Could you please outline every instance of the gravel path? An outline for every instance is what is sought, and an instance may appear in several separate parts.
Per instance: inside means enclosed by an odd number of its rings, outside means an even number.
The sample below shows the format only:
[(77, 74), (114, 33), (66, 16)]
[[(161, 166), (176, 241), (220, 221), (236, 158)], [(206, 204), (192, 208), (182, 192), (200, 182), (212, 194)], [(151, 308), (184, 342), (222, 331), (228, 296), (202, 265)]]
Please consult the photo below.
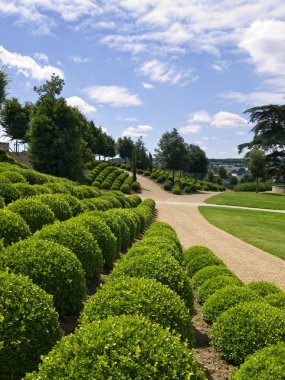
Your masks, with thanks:
[(246, 283), (255, 280), (263, 280), (273, 282), (285, 291), (285, 261), (255, 247), (212, 225), (199, 213), (198, 207), (203, 203), (205, 199), (215, 194), (211, 192), (198, 193), (190, 195), (184, 194), (180, 196), (175, 196), (166, 192), (157, 184), (148, 178), (143, 176), (138, 176), (138, 180), (141, 184), (142, 190), (141, 198), (153, 198), (156, 202), (158, 213), (157, 220), (166, 222), (173, 226), (177, 233), (184, 249), (193, 245), (203, 245), (208, 247), (214, 251), (217, 256), (221, 258), (224, 262), (240, 279)]

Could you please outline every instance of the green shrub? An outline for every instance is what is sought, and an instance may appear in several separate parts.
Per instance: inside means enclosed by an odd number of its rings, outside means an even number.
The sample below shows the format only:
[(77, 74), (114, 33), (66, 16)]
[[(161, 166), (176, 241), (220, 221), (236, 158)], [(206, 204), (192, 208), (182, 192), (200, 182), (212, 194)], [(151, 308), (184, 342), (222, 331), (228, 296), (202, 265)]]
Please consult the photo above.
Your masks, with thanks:
[(186, 344), (180, 341), (178, 336), (172, 334), (167, 330), (143, 317), (122, 315), (118, 317), (109, 317), (108, 319), (98, 320), (84, 326), (75, 333), (62, 339), (43, 361), (39, 369), (39, 373), (33, 373), (26, 376), (26, 380), (43, 379), (55, 380), (62, 379), (135, 379), (140, 380), (151, 379), (155, 380), (168, 379), (185, 379), (191, 375), (192, 380), (205, 380), (205, 375), (196, 362)]
[(237, 306), (233, 307), (222, 313), (213, 325), (211, 334), (212, 342), (216, 348), (227, 360), (231, 360), (236, 364), (240, 364), (244, 362), (247, 356), (262, 348), (280, 341), (284, 341), (285, 337), (285, 312), (282, 311), (265, 303), (255, 302), (239, 303)]
[[(121, 202), (119, 200), (116, 196), (107, 193), (107, 194), (101, 196), (97, 198), (93, 198), (93, 199), (95, 202), (96, 205), (96, 200), (99, 201), (104, 200), (108, 201), (108, 207), (106, 203), (105, 211), (106, 210), (110, 208), (121, 208), (122, 206)], [(104, 211), (103, 209), (102, 211)]]
[(285, 342), (281, 342), (274, 345), (269, 346), (257, 351), (247, 358), (247, 359), (235, 373), (231, 377), (232, 380), (251, 380), (255, 379), (262, 380), (284, 380), (285, 366)]
[(130, 194), (131, 190), (131, 187), (129, 185), (125, 184), (123, 184), (120, 188), (121, 191), (125, 194)]
[(34, 170), (28, 169), (23, 170), (25, 169), (17, 171), (26, 179), (26, 181), (31, 185), (39, 184), (40, 185), (46, 183), (47, 181), (46, 175), (42, 173), (38, 172)]
[(145, 170), (143, 173), (144, 176), (151, 176), (151, 172), (149, 170)]
[(116, 238), (108, 226), (103, 220), (103, 219), (94, 212), (89, 212), (80, 215), (66, 222), (67, 224), (72, 226), (78, 224), (83, 225), (91, 234), (93, 238), (97, 241), (102, 253), (104, 265), (104, 268), (107, 269), (111, 268), (115, 260), (116, 254)]
[(139, 206), (142, 202), (142, 200), (140, 196), (133, 194), (135, 195), (131, 195), (128, 197), (128, 201), (131, 202), (133, 207), (135, 207)]
[[(240, 191), (255, 192), (256, 190), (256, 183), (254, 182), (250, 182), (246, 183), (241, 183), (236, 185), (233, 190), (236, 191)], [(259, 182), (258, 187), (261, 192), (267, 191), (271, 191), (272, 189), (272, 183), (270, 182)]]
[(189, 194), (192, 193), (192, 187), (188, 185), (187, 184), (184, 188), (185, 193)]
[(50, 194), (52, 193), (51, 190), (43, 185), (36, 185), (38, 184), (32, 186), (39, 195), (42, 194)]
[(177, 245), (178, 249), (182, 252), (182, 248), (179, 240), (175, 230), (167, 223), (163, 222), (156, 222), (151, 224), (151, 225), (145, 234), (145, 237), (153, 237), (162, 236), (166, 238), (170, 239)]
[(129, 244), (134, 241), (136, 233), (136, 227), (137, 227), (134, 222), (130, 217), (130, 215), (124, 212), (122, 212), (126, 210), (119, 209), (115, 209), (117, 210), (112, 211), (121, 217), (128, 227), (129, 233)]
[(73, 216), (77, 216), (77, 215), (82, 213), (83, 211), (83, 209), (81, 205), (79, 200), (75, 197), (69, 194), (58, 194), (57, 197), (66, 201), (68, 204), (70, 208), (72, 215)]
[(181, 195), (181, 189), (179, 185), (174, 185), (172, 189), (172, 194), (177, 195)]
[(97, 242), (86, 228), (78, 223), (77, 222), (71, 223), (71, 220), (64, 222), (57, 222), (51, 225), (46, 226), (41, 230), (37, 232), (34, 236), (40, 239), (54, 241), (68, 248), (77, 256), (85, 271), (86, 279), (88, 285), (93, 283), (98, 278), (102, 271), (103, 267), (103, 259), (101, 250)]
[(133, 209), (123, 209), (118, 210), (119, 214), (123, 216), (126, 216), (131, 223), (131, 229), (134, 230), (134, 238), (135, 238), (139, 235), (141, 228), (141, 220), (139, 216), (135, 213)]
[(73, 252), (61, 245), (54, 242), (31, 238), (14, 244), (0, 254), (0, 268), (4, 269), (6, 268), (15, 273), (29, 276), (32, 281), (43, 289), (48, 293), (53, 295), (53, 299), (55, 307), (59, 314), (63, 315), (65, 314), (79, 311), (82, 305), (82, 301), (86, 290), (86, 283), (82, 266), (80, 262)]
[(136, 277), (142, 277), (155, 279), (165, 285), (167, 285), (183, 299), (187, 307), (193, 312), (193, 295), (189, 279), (176, 260), (172, 256), (159, 252), (153, 253), (147, 253), (141, 256), (136, 255), (133, 257), (126, 254), (121, 260), (117, 262), (113, 270), (109, 276), (109, 279), (125, 276)]
[(0, 379), (7, 380), (21, 379), (27, 371), (31, 371), (36, 369), (41, 355), (48, 353), (61, 336), (61, 331), (59, 325), (58, 316), (53, 306), (52, 297), (26, 277), (14, 274), (9, 274), (5, 272), (0, 272), (0, 333), (1, 341), (0, 360), (1, 364), (0, 369)]
[(222, 313), (232, 307), (237, 305), (242, 302), (262, 301), (262, 298), (260, 298), (250, 289), (247, 286), (229, 285), (218, 290), (207, 299), (203, 306), (202, 311), (203, 315), (206, 320), (214, 322)]
[(222, 260), (221, 260), (213, 254), (211, 253), (207, 254), (203, 253), (204, 254), (198, 255), (189, 260), (186, 267), (188, 275), (192, 277), (194, 276), (194, 274), (201, 270), (203, 268), (207, 266), (225, 266)]
[(18, 214), (25, 220), (29, 227), (32, 233), (41, 229), (45, 225), (53, 223), (55, 220), (54, 214), (50, 208), (39, 200), (32, 198), (28, 199), (20, 199), (8, 205), (7, 209), (14, 212)]
[(58, 181), (59, 182), (48, 182), (43, 185), (44, 187), (48, 188), (51, 192), (51, 193), (55, 194), (59, 194), (63, 193), (67, 194), (68, 192), (67, 188), (63, 184)]
[(118, 218), (117, 218), (113, 215), (105, 213), (107, 212), (97, 211), (99, 212), (94, 212), (94, 214), (102, 219), (110, 229), (116, 239), (116, 251), (117, 255), (121, 250), (122, 240), (122, 227)]
[(264, 297), (264, 301), (271, 305), (284, 310), (285, 312), (285, 293), (281, 291), (282, 292), (278, 293), (270, 294)]
[[(110, 229), (112, 230), (111, 226), (108, 223), (108, 219), (112, 219), (116, 224), (120, 226), (121, 241), (120, 244), (120, 251), (124, 251), (123, 252), (127, 250), (130, 244), (131, 240), (130, 235), (130, 231), (128, 225), (125, 220), (126, 219), (116, 213), (116, 210), (112, 209), (105, 212), (104, 213), (104, 217), (106, 216), (107, 217), (106, 221), (107, 225), (109, 225)], [(119, 241), (115, 242), (118, 243), (118, 242)]]
[(3, 171), (1, 174), (7, 178), (10, 182), (15, 183), (21, 182), (23, 183), (27, 183), (27, 182), (24, 176), (19, 173), (15, 171), (10, 171), (6, 170), (8, 171)]
[(1, 183), (0, 181), (0, 196), (4, 198), (5, 204), (7, 205), (12, 202), (20, 198), (20, 193), (14, 188), (12, 184), (6, 183)]
[(12, 182), (6, 177), (1, 172), (0, 174), (0, 183), (11, 184)]
[(173, 186), (172, 184), (173, 183), (167, 180), (165, 181), (163, 186), (164, 190), (169, 191), (173, 190), (172, 189), (172, 185)]
[(105, 190), (109, 190), (111, 188), (111, 184), (110, 181), (105, 181), (101, 184), (101, 188)]
[(195, 273), (191, 280), (192, 287), (195, 288), (200, 287), (206, 281), (210, 279), (214, 278), (218, 276), (231, 276), (236, 277), (227, 267), (221, 266), (207, 266)]
[(281, 289), (277, 287), (274, 283), (263, 281), (254, 281), (250, 283), (249, 282), (248, 287), (251, 289), (256, 292), (259, 296), (264, 297), (265, 297), (272, 294), (276, 294), (281, 292)]
[(4, 208), (5, 206), (5, 202), (4, 198), (0, 196), (0, 209)]
[(37, 189), (33, 186), (27, 183), (23, 183), (19, 182), (12, 185), (15, 190), (19, 193), (21, 198), (26, 198), (34, 196), (38, 194), (38, 193)]
[(188, 339), (190, 346), (193, 342), (193, 331), (191, 317), (187, 308), (179, 296), (168, 287), (153, 279), (124, 277), (126, 278), (115, 280), (105, 284), (87, 302), (81, 315), (81, 324), (89, 323), (97, 319), (107, 318), (108, 316), (131, 315), (142, 315), (157, 323), (161, 324), (164, 327), (168, 327), (175, 331), (180, 333), (183, 339)]
[(222, 276), (218, 276), (207, 280), (199, 287), (197, 289), (196, 293), (197, 299), (200, 303), (204, 303), (208, 298), (209, 296), (213, 294), (218, 290), (228, 285), (242, 285), (241, 281), (237, 278), (229, 275), (226, 275)]
[(25, 239), (31, 235), (31, 231), (30, 231), (29, 227), (23, 218), (19, 215), (13, 212), (6, 209), (0, 209), (0, 239), (3, 239), (4, 246), (7, 246), (11, 244), (20, 240)]
[(187, 265), (189, 261), (196, 257), (196, 256), (200, 256), (201, 254), (205, 254), (208, 256), (212, 254), (214, 256), (215, 256), (213, 252), (208, 248), (204, 246), (200, 246), (196, 245), (198, 246), (192, 246), (184, 250), (183, 254), (184, 258), (183, 259), (184, 265)]
[(164, 182), (166, 179), (167, 178), (163, 175), (159, 175), (157, 179), (157, 183), (164, 183)]
[(63, 221), (72, 217), (72, 214), (71, 209), (68, 203), (61, 194), (44, 194), (39, 196), (36, 198), (42, 202), (42, 203), (47, 205), (52, 211), (53, 212), (56, 219), (60, 221)]
[(132, 190), (136, 192), (139, 192), (141, 189), (140, 183), (136, 181), (134, 181), (131, 186)]

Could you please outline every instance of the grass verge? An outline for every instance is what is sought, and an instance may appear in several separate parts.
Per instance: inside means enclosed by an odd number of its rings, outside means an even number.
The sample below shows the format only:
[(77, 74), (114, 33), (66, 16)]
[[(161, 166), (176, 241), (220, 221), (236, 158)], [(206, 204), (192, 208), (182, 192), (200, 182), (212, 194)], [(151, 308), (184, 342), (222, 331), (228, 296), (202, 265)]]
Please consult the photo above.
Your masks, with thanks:
[(285, 253), (284, 249), (285, 243), (285, 214), (274, 213), (250, 210), (229, 209), (225, 208), (201, 206), (199, 209), (200, 213), (212, 224), (249, 243), (282, 259), (285, 260)]
[(205, 200), (205, 203), (212, 204), (228, 205), (246, 207), (258, 208), (278, 210), (285, 210), (285, 195), (269, 193), (262, 193), (240, 192), (226, 192), (219, 194)]

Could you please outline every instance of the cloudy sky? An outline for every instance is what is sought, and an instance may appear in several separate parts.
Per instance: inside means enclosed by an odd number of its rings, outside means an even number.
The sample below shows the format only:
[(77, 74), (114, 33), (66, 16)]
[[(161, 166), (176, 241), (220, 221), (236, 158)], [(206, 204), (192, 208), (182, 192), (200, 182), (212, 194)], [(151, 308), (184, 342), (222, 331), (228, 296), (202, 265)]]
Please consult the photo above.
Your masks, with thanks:
[(129, 136), (135, 139), (142, 135), (147, 147), (152, 153), (164, 131), (177, 128), (187, 143), (198, 144), (210, 158), (238, 157), (236, 146), (251, 139), (248, 115), (243, 113), (248, 108), (265, 104), (285, 104), (285, 0), (43, 0), (0, 0), (0, 65), (6, 65), (11, 81), (9, 94), (22, 102), (37, 100), (32, 86), (43, 84), (54, 72), (65, 79), (65, 86), (62, 94), (70, 105), (77, 107), (114, 137)]

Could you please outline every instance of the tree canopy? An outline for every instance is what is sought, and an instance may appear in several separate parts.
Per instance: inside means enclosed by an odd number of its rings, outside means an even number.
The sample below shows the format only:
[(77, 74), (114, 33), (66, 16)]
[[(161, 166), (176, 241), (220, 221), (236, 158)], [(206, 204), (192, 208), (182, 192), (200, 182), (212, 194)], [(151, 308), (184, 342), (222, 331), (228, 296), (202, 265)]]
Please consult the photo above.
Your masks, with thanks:
[(205, 153), (198, 145), (190, 144), (191, 145), (187, 145), (187, 171), (188, 171), (196, 177), (200, 177), (203, 178), (207, 172), (209, 163)]
[(266, 157), (263, 151), (259, 149), (255, 148), (253, 149), (252, 149), (248, 155), (248, 161), (247, 165), (249, 170), (252, 177), (256, 179), (256, 192), (258, 192), (258, 184), (259, 178), (263, 177), (265, 174)]
[(126, 136), (122, 138), (118, 138), (116, 145), (117, 153), (119, 154), (120, 158), (124, 159), (125, 163), (128, 158), (130, 160), (132, 156), (132, 152), (134, 144), (134, 143), (130, 137), (126, 137)]
[(244, 111), (250, 115), (250, 122), (255, 124), (251, 130), (254, 134), (253, 140), (247, 143), (238, 145), (239, 153), (246, 149), (250, 151), (257, 148), (263, 150), (266, 154), (266, 159), (269, 173), (278, 181), (284, 183), (285, 181), (285, 105), (264, 105), (266, 106), (254, 107)]
[(7, 96), (7, 89), (9, 82), (8, 75), (4, 67), (3, 66), (0, 70), (0, 110)]

